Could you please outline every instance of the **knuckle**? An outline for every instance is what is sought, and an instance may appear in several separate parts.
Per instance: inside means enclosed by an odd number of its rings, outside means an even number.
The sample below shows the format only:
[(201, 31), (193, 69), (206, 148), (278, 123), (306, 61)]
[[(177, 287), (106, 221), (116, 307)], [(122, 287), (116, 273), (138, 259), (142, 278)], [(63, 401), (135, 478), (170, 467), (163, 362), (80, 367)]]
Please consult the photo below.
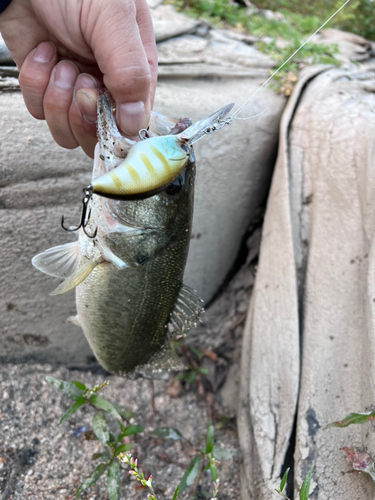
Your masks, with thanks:
[(143, 96), (149, 92), (152, 79), (150, 69), (142, 65), (135, 65), (133, 66), (129, 66), (116, 74), (114, 76), (109, 87), (112, 92), (118, 95), (127, 96)]

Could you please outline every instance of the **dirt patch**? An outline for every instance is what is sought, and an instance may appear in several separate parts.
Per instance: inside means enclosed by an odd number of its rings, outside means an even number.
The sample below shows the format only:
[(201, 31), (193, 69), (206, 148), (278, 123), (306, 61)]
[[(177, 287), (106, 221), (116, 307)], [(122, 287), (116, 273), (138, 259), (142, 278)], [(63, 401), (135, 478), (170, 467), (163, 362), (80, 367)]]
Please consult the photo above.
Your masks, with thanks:
[[(156, 491), (161, 499), (170, 499), (192, 457), (192, 450), (180, 442), (165, 441), (149, 435), (150, 431), (162, 426), (174, 426), (198, 447), (203, 445), (208, 422), (207, 399), (192, 388), (183, 388), (176, 398), (168, 395), (168, 388), (173, 386), (169, 381), (154, 381), (156, 415), (152, 410), (152, 388), (149, 380), (126, 381), (117, 377), (96, 376), (89, 372), (84, 373), (63, 368), (56, 370), (47, 365), (2, 365), (0, 369), (0, 487), (2, 495), (11, 480), (11, 498), (25, 499), (64, 500), (72, 495), (85, 477), (96, 467), (97, 463), (91, 461), (92, 454), (101, 451), (101, 445), (96, 441), (85, 440), (85, 431), (89, 429), (94, 409), (84, 407), (60, 426), (58, 422), (71, 403), (68, 397), (63, 396), (45, 380), (46, 375), (70, 381), (77, 380), (92, 386), (109, 378), (110, 384), (101, 395), (132, 411), (136, 417), (136, 422), (145, 428), (145, 432), (138, 435), (138, 441), (135, 451), (146, 475), (152, 474)], [(219, 466), (222, 499), (239, 499), (239, 469), (240, 455), (222, 462)], [(223, 425), (224, 410), (214, 395), (210, 400), (215, 423), (215, 444), (231, 449), (238, 449), (236, 430), (233, 425)], [(125, 470), (121, 475), (120, 500), (146, 498), (148, 491), (137, 489), (137, 484)], [(84, 498), (106, 498), (106, 485), (104, 476), (87, 493)], [(206, 472), (201, 482), (199, 498), (205, 498), (203, 491), (212, 491), (212, 480)], [(180, 498), (190, 498), (187, 489)]]

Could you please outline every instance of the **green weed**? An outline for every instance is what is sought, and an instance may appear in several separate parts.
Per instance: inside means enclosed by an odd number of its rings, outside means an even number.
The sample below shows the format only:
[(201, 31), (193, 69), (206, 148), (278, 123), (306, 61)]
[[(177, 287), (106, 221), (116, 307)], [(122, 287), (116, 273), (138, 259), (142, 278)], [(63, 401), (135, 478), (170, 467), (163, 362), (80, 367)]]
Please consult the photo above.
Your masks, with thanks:
[[(93, 455), (92, 460), (99, 461), (99, 464), (77, 489), (74, 496), (78, 497), (92, 486), (105, 474), (107, 475), (108, 500), (118, 500), (121, 473), (125, 467), (131, 467), (129, 473), (145, 487), (149, 489), (148, 499), (157, 500), (153, 485), (153, 479), (151, 475), (147, 480), (140, 470), (136, 459), (134, 460), (130, 451), (137, 446), (136, 442), (132, 443), (122, 443), (123, 437), (134, 436), (137, 442), (136, 434), (145, 432), (141, 425), (130, 424), (130, 420), (135, 417), (131, 412), (97, 395), (108, 385), (108, 381), (90, 388), (80, 382), (68, 382), (46, 376), (47, 381), (51, 383), (54, 387), (74, 401), (68, 410), (61, 419), (60, 423), (64, 422), (84, 405), (91, 407), (94, 411), (92, 422), (92, 430), (85, 433), (91, 438), (99, 441), (104, 449), (100, 452)], [(210, 420), (208, 427), (204, 444), (201, 448), (196, 448), (179, 430), (172, 427), (164, 427), (156, 429), (150, 432), (152, 436), (169, 441), (185, 441), (195, 453), (190, 463), (174, 493), (173, 500), (176, 500), (179, 494), (189, 487), (195, 492), (203, 473), (209, 471), (212, 477), (213, 485), (212, 499), (216, 499), (219, 489), (219, 481), (217, 471), (219, 460), (229, 460), (236, 454), (236, 450), (230, 450), (214, 445), (214, 426)], [(108, 430), (107, 413), (116, 419), (118, 426), (118, 432), (113, 434)]]
[[(299, 500), (308, 500), (309, 493), (312, 474), (313, 470), (313, 466), (311, 466), (308, 471), (305, 477), (300, 490), (299, 496)], [(287, 481), (288, 474), (290, 469), (288, 468), (282, 478), (280, 484), (279, 488), (275, 490), (276, 492), (286, 500), (290, 499), (283, 493), (286, 485)]]
[[(232, 26), (256, 37), (271, 37), (271, 42), (256, 44), (257, 48), (266, 53), (280, 65), (301, 45), (306, 37), (315, 31), (342, 5), (343, 1), (331, 0), (327, 1), (317, 0), (309, 2), (301, 2), (297, 0), (260, 0), (251, 3), (260, 11), (249, 11), (244, 5), (226, 0), (165, 0), (166, 3), (171, 3), (179, 10), (192, 17), (205, 19), (217, 27), (228, 27)], [(275, 78), (273, 89), (284, 94), (289, 95), (297, 76), (299, 63), (310, 64), (326, 64), (336, 66), (340, 65), (335, 56), (339, 51), (336, 45), (325, 46), (312, 43), (305, 46), (291, 62), (287, 64)], [(353, 32), (368, 38), (375, 38), (375, 11), (371, 0), (354, 0), (338, 13), (326, 27), (332, 27)], [(261, 9), (279, 11), (283, 16), (284, 20), (267, 19), (261, 14)]]

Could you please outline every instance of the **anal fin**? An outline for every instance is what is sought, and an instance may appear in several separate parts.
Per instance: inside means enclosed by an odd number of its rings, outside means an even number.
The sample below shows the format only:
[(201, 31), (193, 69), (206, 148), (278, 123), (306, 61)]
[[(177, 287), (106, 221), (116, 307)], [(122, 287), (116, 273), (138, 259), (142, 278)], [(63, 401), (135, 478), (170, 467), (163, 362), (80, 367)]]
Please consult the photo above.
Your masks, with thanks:
[(171, 371), (181, 371), (186, 369), (186, 367), (178, 357), (176, 353), (172, 349), (168, 341), (156, 354), (155, 353), (146, 364), (137, 366), (134, 371), (134, 376), (127, 376), (130, 378), (141, 377), (151, 379), (168, 379)]
[(94, 260), (89, 261), (81, 266), (54, 290), (50, 295), (60, 295), (65, 293), (73, 289), (83, 282), (95, 267), (99, 264), (104, 261), (101, 256)]
[(197, 296), (191, 288), (182, 284), (180, 291), (173, 310), (170, 316), (170, 320), (168, 324), (169, 331), (173, 336), (184, 335), (192, 328), (196, 327), (198, 321), (200, 321), (200, 316), (204, 311), (202, 306), (203, 300)]

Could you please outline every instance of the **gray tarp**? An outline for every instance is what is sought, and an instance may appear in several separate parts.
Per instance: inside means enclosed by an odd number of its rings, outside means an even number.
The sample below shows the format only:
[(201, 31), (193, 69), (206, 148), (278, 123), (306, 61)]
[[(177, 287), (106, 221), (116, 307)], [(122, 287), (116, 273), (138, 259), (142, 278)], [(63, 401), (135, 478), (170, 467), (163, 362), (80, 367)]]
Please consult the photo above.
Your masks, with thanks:
[(261, 500), (274, 498), (273, 490), (278, 484), (295, 418), (297, 414), (297, 435), (295, 449), (295, 496), (309, 467), (314, 464), (311, 499), (324, 500), (374, 499), (375, 487), (366, 476), (346, 473), (351, 470), (342, 450), (343, 446), (359, 446), (374, 451), (375, 439), (371, 425), (322, 430), (329, 422), (344, 418), (348, 413), (368, 410), (375, 403), (375, 243), (375, 72), (370, 63), (357, 68), (325, 70), (321, 68), (308, 70), (299, 82), (285, 110), (281, 124), (279, 152), (265, 218), (258, 271), (245, 330), (242, 357), (239, 414), (239, 437), (244, 456), (243, 498)]

